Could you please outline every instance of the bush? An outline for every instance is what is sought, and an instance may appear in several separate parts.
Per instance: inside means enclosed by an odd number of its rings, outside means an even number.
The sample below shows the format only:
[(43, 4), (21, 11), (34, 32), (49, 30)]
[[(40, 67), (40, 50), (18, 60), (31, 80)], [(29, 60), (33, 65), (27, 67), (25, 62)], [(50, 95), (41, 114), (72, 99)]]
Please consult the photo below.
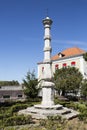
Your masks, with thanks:
[(29, 106), (26, 104), (15, 104), (17, 105), (13, 105), (11, 108), (12, 113), (15, 112), (17, 112), (22, 109), (25, 109)]
[(78, 104), (78, 108), (80, 113), (78, 116), (79, 120), (83, 121), (87, 121), (87, 106), (84, 104)]
[(79, 104), (78, 107), (79, 111), (82, 113), (85, 111), (87, 111), (87, 107), (83, 104)]
[(45, 127), (46, 129), (47, 130), (63, 130), (65, 126), (66, 122), (67, 121), (60, 116), (48, 116), (48, 119), (46, 120), (42, 120), (40, 121), (40, 125)]
[(41, 98), (39, 97), (35, 97), (37, 98), (30, 98), (26, 100), (29, 102), (41, 102)]
[(2, 115), (1, 113), (0, 116), (0, 120), (4, 120), (9, 117), (12, 116), (12, 111), (10, 109), (6, 111), (3, 111)]
[(32, 123), (32, 117), (30, 115), (26, 116), (22, 115), (17, 115), (19, 116), (15, 116), (7, 118), (5, 122), (5, 126), (9, 126), (22, 125), (28, 124)]
[(86, 121), (87, 119), (87, 110), (86, 112), (80, 113), (78, 116), (79, 120), (84, 121)]
[(0, 120), (3, 119), (3, 114), (0, 114)]
[(60, 100), (57, 98), (55, 98), (55, 104), (60, 104), (64, 106), (67, 106), (65, 105), (70, 103), (68, 102), (70, 101)]
[(66, 107), (76, 110), (78, 110), (78, 103), (70, 102), (70, 103), (65, 105)]

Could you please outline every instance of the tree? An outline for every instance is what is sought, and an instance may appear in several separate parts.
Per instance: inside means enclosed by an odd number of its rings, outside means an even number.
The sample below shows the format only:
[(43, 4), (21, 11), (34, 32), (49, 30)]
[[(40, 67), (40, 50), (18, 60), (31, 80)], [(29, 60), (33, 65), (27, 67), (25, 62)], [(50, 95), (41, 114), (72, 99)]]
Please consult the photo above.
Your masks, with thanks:
[(13, 85), (19, 86), (20, 85), (18, 81), (13, 80), (11, 81), (0, 81), (0, 86), (15, 86)]
[(26, 79), (23, 79), (24, 93), (27, 97), (27, 99), (32, 98), (36, 98), (38, 94), (38, 90), (39, 90), (37, 86), (38, 82), (38, 80), (36, 79), (34, 71), (32, 73), (29, 71), (28, 73), (27, 71)]
[(86, 62), (87, 60), (87, 52), (83, 54), (83, 58), (84, 58)]
[(60, 92), (62, 91), (62, 94), (64, 97), (65, 93), (70, 92), (77, 93), (78, 91), (83, 78), (82, 74), (81, 74), (77, 68), (73, 67), (67, 67), (65, 68), (57, 69), (55, 73), (54, 74), (54, 79), (53, 77), (55, 85), (57, 90)]
[(85, 99), (87, 99), (87, 79), (84, 79), (81, 86), (81, 95), (84, 96)]

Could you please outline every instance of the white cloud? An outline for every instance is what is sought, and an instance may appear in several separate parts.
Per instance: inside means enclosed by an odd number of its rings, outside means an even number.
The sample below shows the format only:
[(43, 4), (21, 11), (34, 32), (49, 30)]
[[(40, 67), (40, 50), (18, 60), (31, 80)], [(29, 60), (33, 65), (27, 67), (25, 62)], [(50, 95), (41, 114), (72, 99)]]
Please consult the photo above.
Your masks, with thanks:
[(53, 43), (59, 43), (64, 44), (65, 43), (75, 45), (87, 45), (87, 42), (80, 41), (76, 41), (66, 40), (53, 40)]
[(52, 42), (55, 44), (56, 43), (63, 47), (67, 47), (76, 46), (81, 48), (85, 50), (87, 50), (87, 42), (80, 41), (66, 40), (53, 40)]

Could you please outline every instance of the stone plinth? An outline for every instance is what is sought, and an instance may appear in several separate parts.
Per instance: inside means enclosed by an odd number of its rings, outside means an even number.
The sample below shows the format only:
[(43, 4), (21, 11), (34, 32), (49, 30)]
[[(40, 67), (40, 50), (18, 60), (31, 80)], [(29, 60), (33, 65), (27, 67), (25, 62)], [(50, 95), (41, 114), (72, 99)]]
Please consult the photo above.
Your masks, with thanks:
[(46, 110), (47, 109), (52, 110), (50, 109), (58, 110), (62, 108), (63, 106), (59, 104), (55, 105), (45, 106), (47, 105), (43, 105), (39, 104), (41, 105), (34, 105), (35, 108), (40, 109), (45, 109)]
[(54, 83), (47, 81), (43, 81), (42, 84), (42, 100), (41, 105), (44, 106), (50, 106), (54, 105)]
[[(69, 109), (65, 107), (61, 107), (63, 106), (59, 104), (58, 105), (54, 105), (53, 108), (51, 105), (52, 109), (48, 109), (48, 108), (45, 109), (44, 107), (44, 110), (42, 106), (42, 109), (40, 105), (40, 108), (31, 107), (26, 108), (28, 109), (21, 110), (17, 113), (20, 115), (23, 114), (27, 115), (31, 115), (33, 117), (31, 118), (38, 119), (47, 119), (48, 116), (57, 116), (58, 115), (62, 117), (63, 118), (67, 119), (71, 119), (78, 116), (79, 113), (73, 110)], [(57, 109), (55, 109), (56, 106)], [(37, 106), (39, 107), (39, 105)]]

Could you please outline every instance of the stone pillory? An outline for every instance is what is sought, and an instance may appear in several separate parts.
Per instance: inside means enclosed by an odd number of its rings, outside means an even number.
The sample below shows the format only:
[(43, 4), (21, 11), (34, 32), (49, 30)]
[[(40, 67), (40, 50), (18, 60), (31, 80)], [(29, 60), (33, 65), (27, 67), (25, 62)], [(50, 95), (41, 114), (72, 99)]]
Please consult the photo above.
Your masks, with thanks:
[(42, 76), (40, 80), (40, 85), (42, 88), (42, 100), (41, 104), (35, 105), (33, 107), (29, 107), (26, 109), (19, 112), (19, 114), (23, 114), (24, 113), (32, 115), (32, 117), (38, 119), (43, 119), (48, 117), (46, 116), (53, 116), (60, 115), (65, 118), (69, 119), (78, 115), (79, 114), (75, 111), (71, 110), (67, 108), (65, 108), (61, 105), (59, 104), (55, 105), (54, 102), (54, 86), (55, 86), (53, 82), (51, 81), (53, 73), (52, 75), (52, 63), (51, 54), (52, 50), (51, 45), (51, 38), (50, 31), (52, 23), (52, 20), (48, 17), (47, 17), (43, 20), (44, 30), (44, 50), (43, 48), (44, 54), (44, 58), (42, 64), (43, 64), (42, 71)]

